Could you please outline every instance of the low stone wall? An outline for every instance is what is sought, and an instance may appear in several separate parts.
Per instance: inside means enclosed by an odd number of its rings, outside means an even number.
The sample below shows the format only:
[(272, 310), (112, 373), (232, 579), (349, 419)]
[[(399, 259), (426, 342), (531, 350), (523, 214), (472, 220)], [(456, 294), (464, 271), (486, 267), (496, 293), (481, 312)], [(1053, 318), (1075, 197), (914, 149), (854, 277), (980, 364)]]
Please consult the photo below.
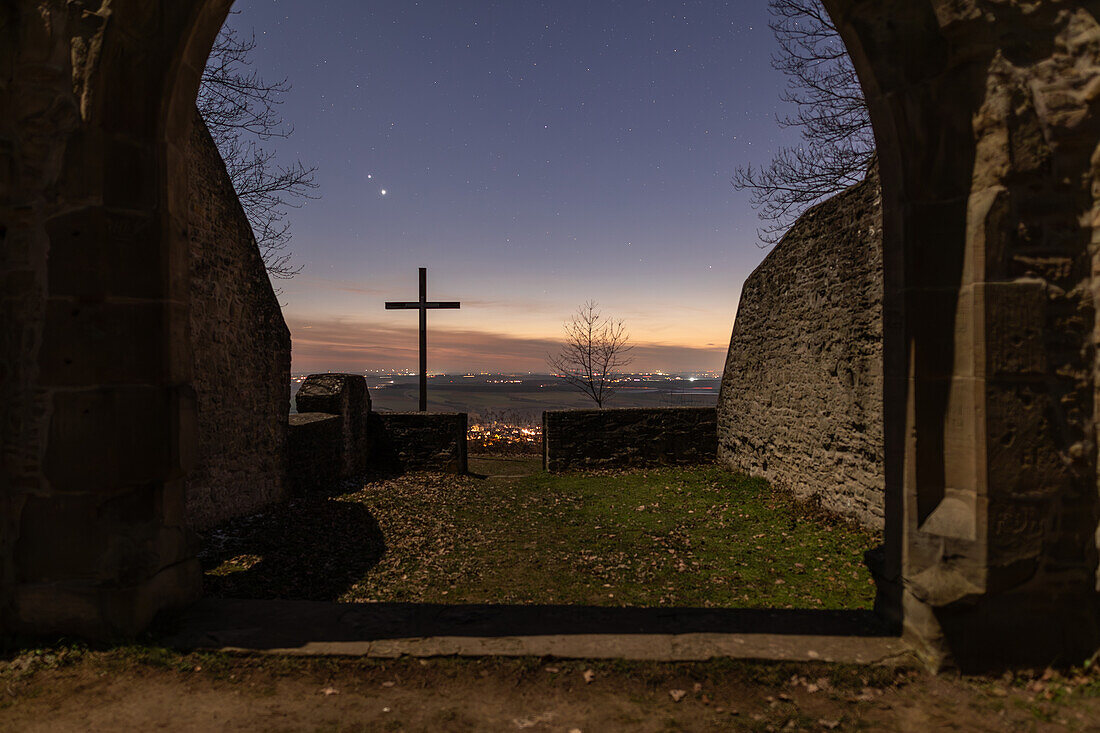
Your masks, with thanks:
[(364, 377), (351, 374), (315, 374), (307, 377), (295, 398), (298, 414), (289, 416), (289, 472), (291, 487), (297, 493), (325, 488), (341, 480), (362, 475), (373, 470), (411, 471), (467, 472), (467, 415), (463, 413), (375, 413), (370, 410), (371, 402)]
[(314, 412), (289, 415), (288, 446), (289, 460), (288, 481), (291, 491), (296, 494), (328, 488), (342, 478), (344, 434), (342, 416)]
[(668, 408), (625, 408), (548, 411), (543, 413), (543, 466), (549, 471), (602, 467), (626, 467), (702, 463), (715, 461), (717, 448), (717, 420), (715, 407), (672, 407)]
[(434, 471), (463, 474), (467, 472), (467, 413), (411, 413), (371, 413), (372, 461), (378, 467), (406, 471)]

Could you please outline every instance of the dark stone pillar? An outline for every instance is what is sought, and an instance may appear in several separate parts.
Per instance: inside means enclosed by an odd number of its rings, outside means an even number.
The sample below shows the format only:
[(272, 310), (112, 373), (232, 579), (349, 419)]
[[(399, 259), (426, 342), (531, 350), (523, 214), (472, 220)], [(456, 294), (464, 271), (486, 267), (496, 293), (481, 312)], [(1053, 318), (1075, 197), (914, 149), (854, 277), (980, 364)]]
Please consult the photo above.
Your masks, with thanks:
[(881, 608), (902, 621), (905, 633), (929, 663), (970, 669), (1080, 661), (1098, 648), (1096, 529), (1100, 510), (1097, 488), (1095, 313), (1100, 166), (1100, 25), (1095, 4), (1045, 1), (1030, 3), (881, 0), (826, 0), (861, 75), (879, 144), (884, 206), (884, 319), (886, 491), (886, 549), (879, 571)]
[(340, 480), (344, 461), (344, 437), (342, 416), (319, 413), (300, 413), (289, 416), (288, 445), (288, 481), (291, 490), (296, 496), (312, 491), (329, 489)]
[(307, 377), (296, 395), (296, 406), (299, 413), (323, 413), (341, 416), (343, 441), (341, 477), (350, 477), (363, 473), (368, 467), (370, 456), (370, 429), (369, 418), (371, 403), (364, 376), (349, 374), (315, 374)]

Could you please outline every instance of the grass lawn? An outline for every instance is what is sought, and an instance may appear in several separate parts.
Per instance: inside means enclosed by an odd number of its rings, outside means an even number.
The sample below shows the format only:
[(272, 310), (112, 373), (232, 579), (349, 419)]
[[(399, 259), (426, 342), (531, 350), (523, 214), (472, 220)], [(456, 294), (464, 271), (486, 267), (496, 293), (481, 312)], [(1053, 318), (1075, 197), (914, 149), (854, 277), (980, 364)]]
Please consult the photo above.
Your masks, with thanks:
[(875, 534), (802, 505), (762, 481), (734, 474), (715, 466), (549, 475), (540, 470), (538, 459), (471, 459), (471, 477), (415, 474), (348, 487), (348, 494), (298, 499), (259, 515), (231, 522), (210, 533), (204, 553), (207, 593), (216, 596), (386, 602), (561, 604), (620, 606), (749, 607), (856, 609), (871, 607), (875, 591), (861, 554), (879, 542)]

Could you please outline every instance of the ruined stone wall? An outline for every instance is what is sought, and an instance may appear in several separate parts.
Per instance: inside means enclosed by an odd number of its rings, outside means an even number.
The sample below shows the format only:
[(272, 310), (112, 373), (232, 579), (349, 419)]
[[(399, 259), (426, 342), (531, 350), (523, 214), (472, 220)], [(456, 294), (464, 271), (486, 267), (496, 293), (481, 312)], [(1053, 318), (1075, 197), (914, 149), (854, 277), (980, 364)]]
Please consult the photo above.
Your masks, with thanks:
[[(368, 468), (370, 455), (369, 416), (372, 402), (363, 375), (330, 373), (309, 375), (295, 396), (296, 413), (321, 413), (340, 416), (341, 420), (338, 472), (341, 477), (349, 477), (361, 474)], [(292, 454), (297, 450), (292, 436)], [(292, 415), (291, 425), (293, 429), (294, 421)]]
[(370, 413), (370, 430), (373, 467), (406, 471), (432, 471), (463, 474), (467, 472), (467, 413), (420, 413)]
[(198, 418), (198, 461), (186, 484), (186, 508), (190, 526), (200, 529), (257, 509), (285, 497), (286, 452), (290, 381), (290, 336), (247, 219), (234, 192), (222, 160), (197, 112), (190, 141), (191, 161), (189, 231), (191, 246), (191, 310), (190, 319)]
[(343, 472), (345, 461), (346, 432), (342, 415), (317, 412), (290, 414), (288, 436), (288, 490), (298, 496), (313, 491), (321, 491), (329, 489), (343, 478), (348, 477)]
[(716, 451), (716, 416), (714, 407), (671, 407), (558, 410), (543, 412), (543, 465), (546, 470), (557, 471), (588, 468), (627, 467), (700, 463), (714, 461)]
[(873, 172), (864, 182), (807, 212), (744, 283), (727, 358), (718, 405), (718, 453), (720, 461), (734, 469), (761, 477), (802, 497), (818, 496), (826, 508), (881, 529), (884, 515), (882, 304), (883, 291), (882, 214), (878, 178)]

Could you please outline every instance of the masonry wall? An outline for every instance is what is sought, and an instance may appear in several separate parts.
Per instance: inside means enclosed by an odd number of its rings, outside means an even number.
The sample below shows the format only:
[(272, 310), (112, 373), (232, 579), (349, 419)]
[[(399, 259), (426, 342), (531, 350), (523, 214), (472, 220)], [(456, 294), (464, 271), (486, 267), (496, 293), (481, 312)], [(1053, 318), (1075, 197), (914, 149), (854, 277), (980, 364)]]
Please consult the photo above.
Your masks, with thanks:
[(191, 307), (190, 322), (198, 423), (198, 463), (186, 482), (186, 507), (189, 525), (198, 530), (255, 510), (285, 496), (286, 453), (290, 382), (290, 336), (248, 222), (231, 185), (222, 160), (206, 128), (197, 114), (190, 142), (190, 204), (188, 230), (191, 244)]
[(464, 474), (468, 471), (467, 448), (467, 413), (378, 413), (370, 413), (370, 430), (373, 464), (375, 468), (406, 471), (432, 471)]
[(296, 495), (329, 489), (347, 475), (344, 473), (346, 436), (343, 416), (317, 412), (290, 414), (288, 426), (288, 490)]
[[(363, 375), (328, 373), (308, 376), (295, 396), (296, 413), (321, 413), (340, 416), (341, 422), (339, 433), (343, 444), (339, 446), (337, 471), (341, 477), (349, 477), (361, 474), (368, 469), (370, 459), (369, 420), (371, 400)], [(293, 469), (297, 449), (294, 430), (295, 416), (291, 414), (291, 460)]]
[(700, 463), (714, 461), (716, 453), (716, 415), (714, 407), (674, 407), (670, 408), (631, 408), (546, 411), (543, 415), (543, 464), (545, 469), (551, 471), (604, 467), (626, 467)]
[(825, 507), (875, 528), (882, 528), (884, 501), (882, 309), (883, 286), (882, 213), (877, 172), (872, 172), (868, 179), (807, 212), (744, 283), (730, 344), (718, 404), (718, 456), (725, 465), (765, 479), (802, 497), (818, 496)]

